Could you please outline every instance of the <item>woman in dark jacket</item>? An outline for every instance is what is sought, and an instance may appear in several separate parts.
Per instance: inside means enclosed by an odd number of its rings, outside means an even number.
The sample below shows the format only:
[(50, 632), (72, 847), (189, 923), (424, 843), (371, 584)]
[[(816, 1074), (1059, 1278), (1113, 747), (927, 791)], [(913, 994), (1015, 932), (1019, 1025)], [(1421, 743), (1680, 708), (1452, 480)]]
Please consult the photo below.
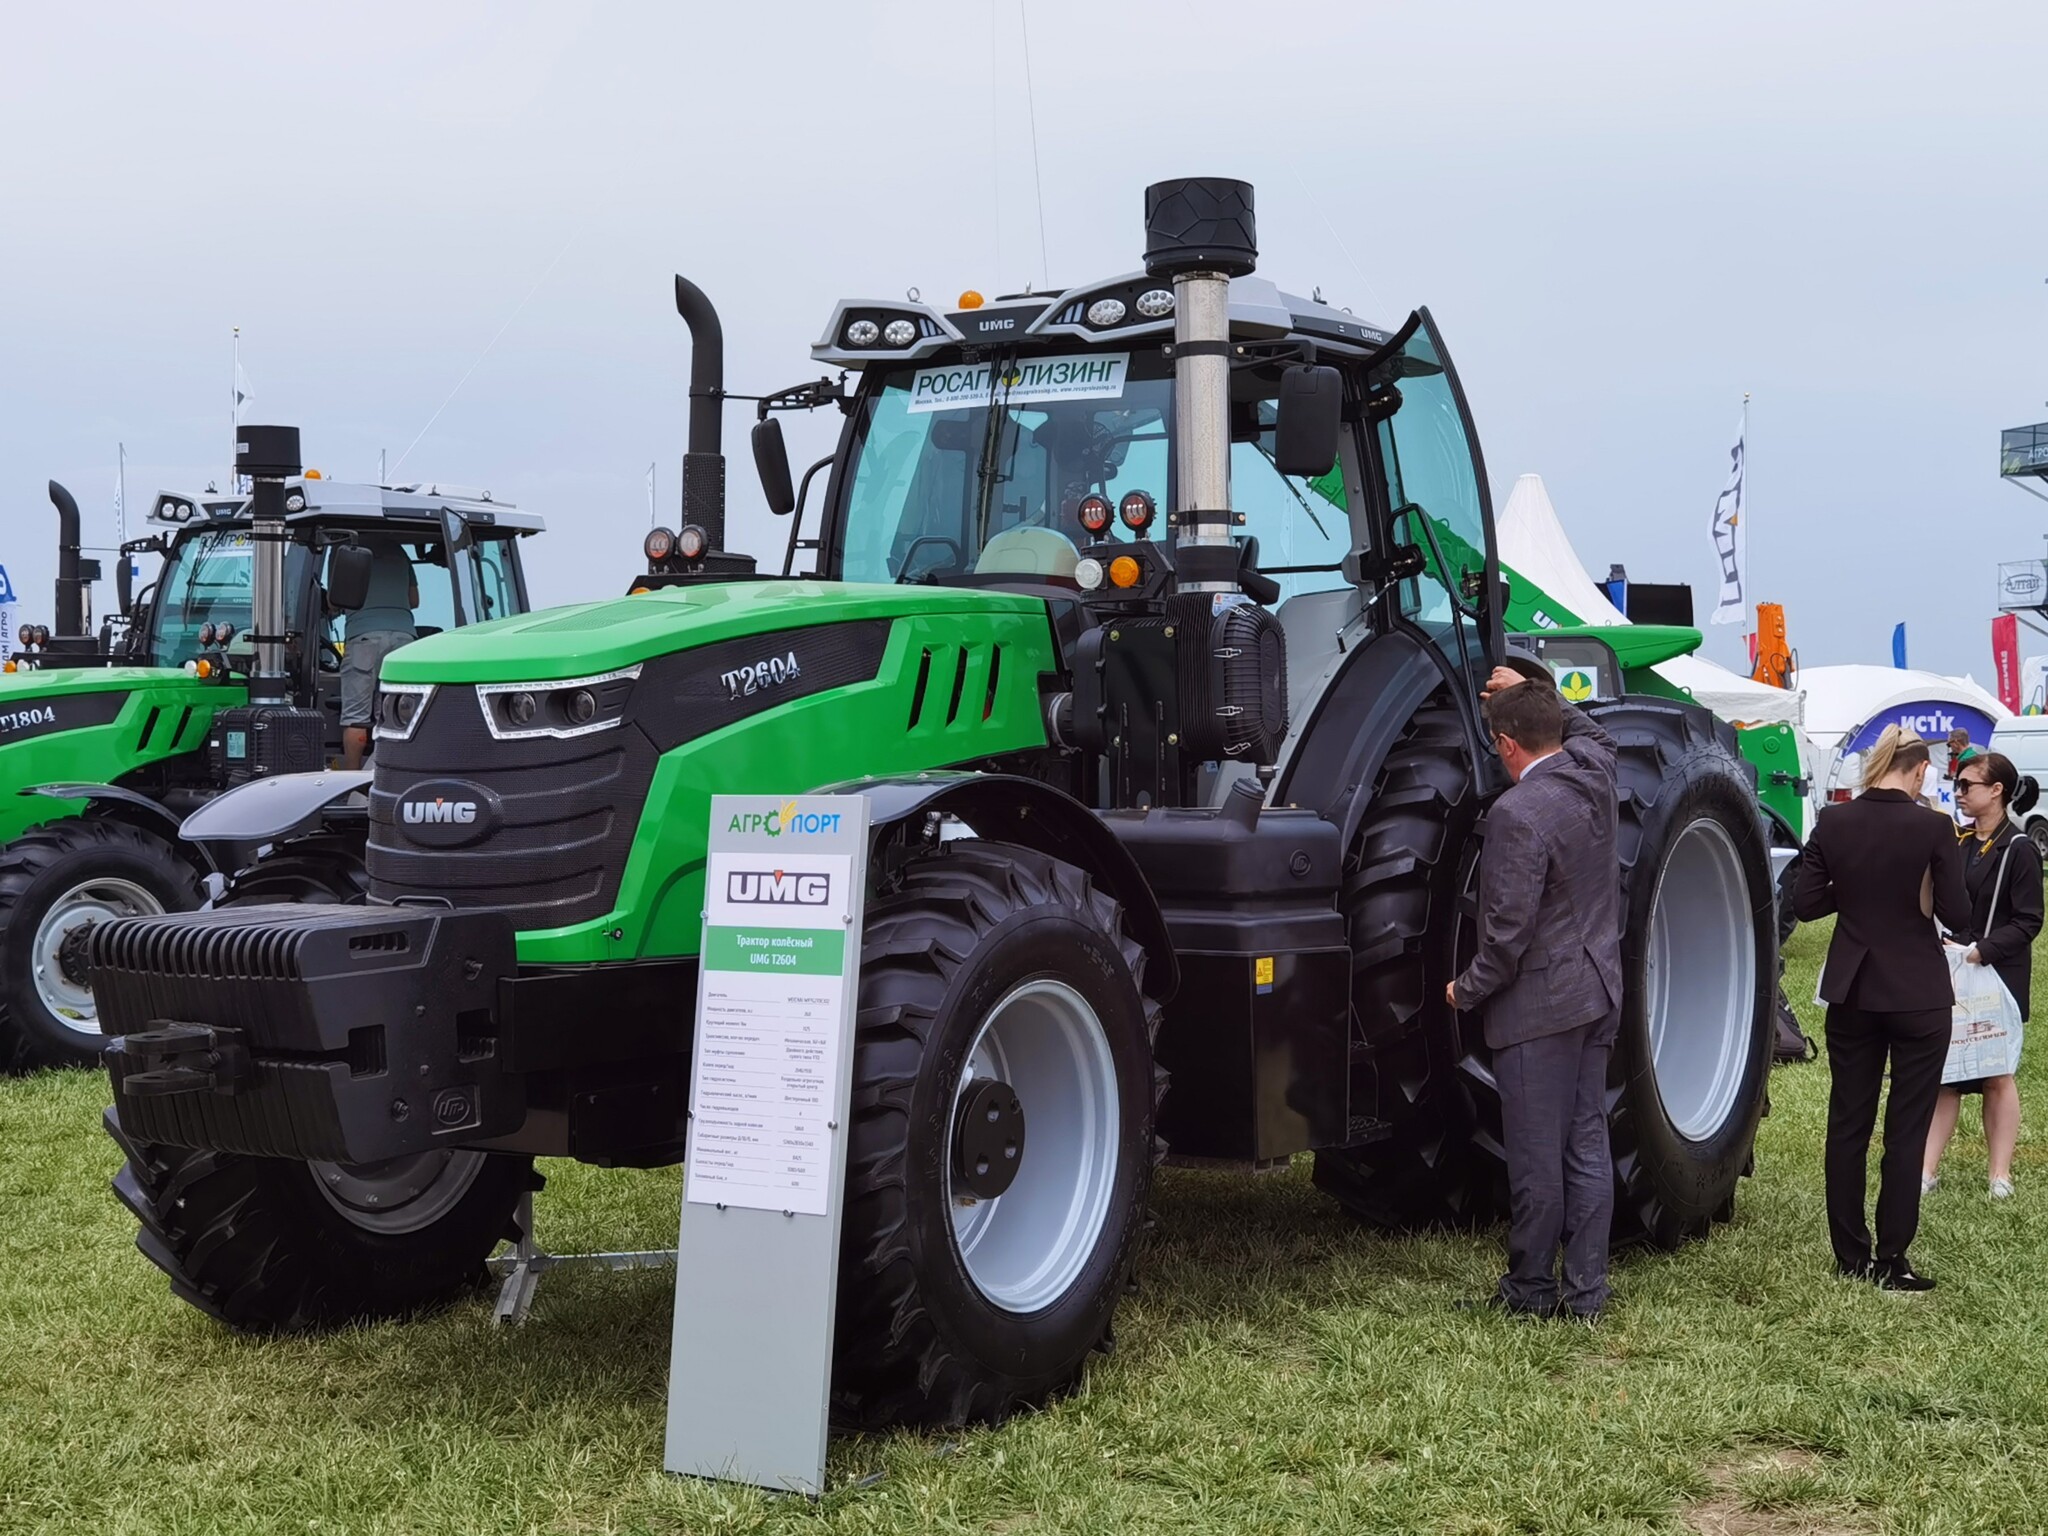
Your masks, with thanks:
[[(1931, 916), (1956, 929), (1970, 920), (1954, 823), (1919, 801), (1930, 765), (1929, 746), (1915, 734), (1893, 725), (1863, 754), (1862, 795), (1822, 810), (1801, 859), (1793, 906), (1802, 922), (1838, 915), (1821, 979), (1831, 1083), (1825, 1150), (1825, 1180), (1830, 1237), (1841, 1274), (1897, 1290), (1928, 1291), (1934, 1282), (1914, 1272), (1906, 1253), (1918, 1227), (1921, 1164), (1951, 1032), (1953, 984)], [(1886, 1110), (1875, 1250), (1865, 1209), (1866, 1167), (1888, 1056), (1892, 1088)]]
[[(2023, 781), (2009, 758), (1996, 752), (1972, 754), (1959, 768), (1954, 782), (1959, 808), (1972, 820), (1960, 833), (1971, 912), (1970, 927), (1951, 936), (1954, 943), (1966, 945), (1971, 962), (1991, 965), (2014, 997), (2023, 1020), (2029, 1016), (2032, 944), (2044, 925), (2043, 879), (2037, 850), (2008, 814), (2030, 810), (2039, 793), (2032, 779)], [(1924, 1156), (1922, 1193), (1936, 1187), (1940, 1160), (1956, 1127), (1962, 1094), (1982, 1093), (1985, 1137), (1989, 1156), (1989, 1189), (1992, 1199), (2009, 1199), (2020, 1109), (2015, 1077), (2006, 1075), (1943, 1087), (1937, 1103)]]

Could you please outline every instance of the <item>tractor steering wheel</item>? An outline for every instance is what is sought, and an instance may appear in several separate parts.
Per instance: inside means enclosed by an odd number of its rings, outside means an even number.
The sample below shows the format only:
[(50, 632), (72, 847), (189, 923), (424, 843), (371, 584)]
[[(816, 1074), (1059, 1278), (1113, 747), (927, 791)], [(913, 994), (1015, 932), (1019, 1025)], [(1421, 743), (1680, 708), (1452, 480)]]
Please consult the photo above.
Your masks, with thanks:
[[(958, 542), (946, 536), (934, 535), (920, 535), (907, 546), (899, 563), (894, 581), (899, 584), (907, 583), (915, 579), (910, 572), (911, 559), (920, 547), (927, 544), (945, 545), (951, 551), (956, 569), (965, 565), (964, 551)], [(934, 572), (938, 567), (934, 566), (927, 569)]]

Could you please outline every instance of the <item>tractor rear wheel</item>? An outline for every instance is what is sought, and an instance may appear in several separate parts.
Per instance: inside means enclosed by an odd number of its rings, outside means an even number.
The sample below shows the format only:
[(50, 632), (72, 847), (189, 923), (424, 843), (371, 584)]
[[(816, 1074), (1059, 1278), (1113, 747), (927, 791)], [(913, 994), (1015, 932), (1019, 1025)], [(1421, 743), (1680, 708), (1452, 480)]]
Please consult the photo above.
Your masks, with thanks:
[(86, 938), (92, 926), (107, 919), (193, 909), (202, 900), (196, 870), (167, 839), (122, 822), (79, 816), (31, 828), (0, 852), (0, 1069), (95, 1064), (105, 1044), (84, 963)]
[(1460, 871), (1479, 811), (1467, 733), (1450, 698), (1440, 693), (1419, 710), (1390, 754), (1377, 780), (1345, 878), (1344, 903), (1353, 956), (1353, 1026), (1373, 1043), (1373, 1099), (1353, 1112), (1373, 1114), (1392, 1130), (1380, 1140), (1316, 1154), (1313, 1181), (1353, 1214), (1379, 1228), (1397, 1231), (1482, 1224), (1501, 1212), (1497, 1166), (1472, 1148), (1473, 1111), (1458, 1069), (1458, 1025), (1442, 997), (1454, 968)]
[[(1615, 1236), (1673, 1247), (1731, 1215), (1736, 1184), (1750, 1168), (1757, 1126), (1763, 1112), (1774, 1030), (1776, 909), (1764, 833), (1748, 772), (1724, 728), (1698, 709), (1632, 699), (1592, 710), (1620, 746), (1618, 855), (1622, 868), (1624, 1005), (1608, 1075), (1608, 1118), (1617, 1189)], [(1478, 1019), (1467, 1017), (1430, 1050), (1427, 1088), (1388, 1141), (1317, 1155), (1316, 1181), (1354, 1212), (1379, 1224), (1399, 1227), (1486, 1219), (1506, 1210), (1498, 1090)], [(1417, 942), (1408, 963), (1440, 995), (1435, 943)], [(1470, 954), (1470, 903), (1459, 920), (1457, 954), (1440, 974), (1455, 974), (1456, 959)], [(1461, 888), (1476, 880), (1476, 846), (1467, 849)], [(1455, 1079), (1435, 1069), (1445, 1049), (1457, 1052)]]
[(1144, 952), (1125, 932), (1120, 907), (1079, 868), (1023, 847), (962, 838), (915, 854), (868, 906), (863, 942), (835, 1339), (834, 1406), (852, 1422), (947, 1424), (998, 1420), (1069, 1385), (1108, 1335), (1113, 1312), (1131, 1273), (1152, 1171), (1156, 1086), (1151, 1046), (1160, 1011), (1143, 990)]
[[(240, 1331), (298, 1332), (411, 1314), (452, 1302), (486, 1280), (485, 1261), (501, 1240), (517, 1239), (515, 1215), (521, 1197), (542, 1185), (530, 1157), (447, 1148), (366, 1165), (273, 1158), (140, 1142), (127, 1135), (110, 1107), (104, 1124), (128, 1160), (113, 1182), (114, 1193), (141, 1223), (137, 1248), (170, 1277), (175, 1295)], [(234, 877), (222, 905), (292, 902), (362, 903), (367, 884), (360, 847), (344, 838), (323, 835), (292, 842)]]

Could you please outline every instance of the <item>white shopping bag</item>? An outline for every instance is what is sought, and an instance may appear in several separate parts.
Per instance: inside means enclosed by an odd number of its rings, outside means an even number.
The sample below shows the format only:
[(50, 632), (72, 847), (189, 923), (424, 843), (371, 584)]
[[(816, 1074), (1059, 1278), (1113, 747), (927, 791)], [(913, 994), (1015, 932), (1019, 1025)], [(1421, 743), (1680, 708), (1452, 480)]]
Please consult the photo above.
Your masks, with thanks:
[(1942, 1077), (1944, 1085), (2012, 1074), (2017, 1070), (2024, 1031), (2017, 1003), (1992, 966), (1968, 962), (1966, 948), (1952, 947), (1946, 951), (1955, 994), (1951, 1042)]

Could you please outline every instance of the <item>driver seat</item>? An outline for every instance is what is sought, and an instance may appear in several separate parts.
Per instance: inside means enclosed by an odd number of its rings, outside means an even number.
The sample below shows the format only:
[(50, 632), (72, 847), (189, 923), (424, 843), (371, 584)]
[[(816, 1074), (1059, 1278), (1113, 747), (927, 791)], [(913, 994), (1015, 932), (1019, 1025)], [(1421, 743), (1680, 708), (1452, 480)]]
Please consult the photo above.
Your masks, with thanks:
[(1080, 558), (1078, 550), (1068, 537), (1054, 529), (1034, 526), (1024, 526), (1007, 530), (992, 537), (983, 548), (974, 566), (976, 574), (999, 573), (1072, 579)]

